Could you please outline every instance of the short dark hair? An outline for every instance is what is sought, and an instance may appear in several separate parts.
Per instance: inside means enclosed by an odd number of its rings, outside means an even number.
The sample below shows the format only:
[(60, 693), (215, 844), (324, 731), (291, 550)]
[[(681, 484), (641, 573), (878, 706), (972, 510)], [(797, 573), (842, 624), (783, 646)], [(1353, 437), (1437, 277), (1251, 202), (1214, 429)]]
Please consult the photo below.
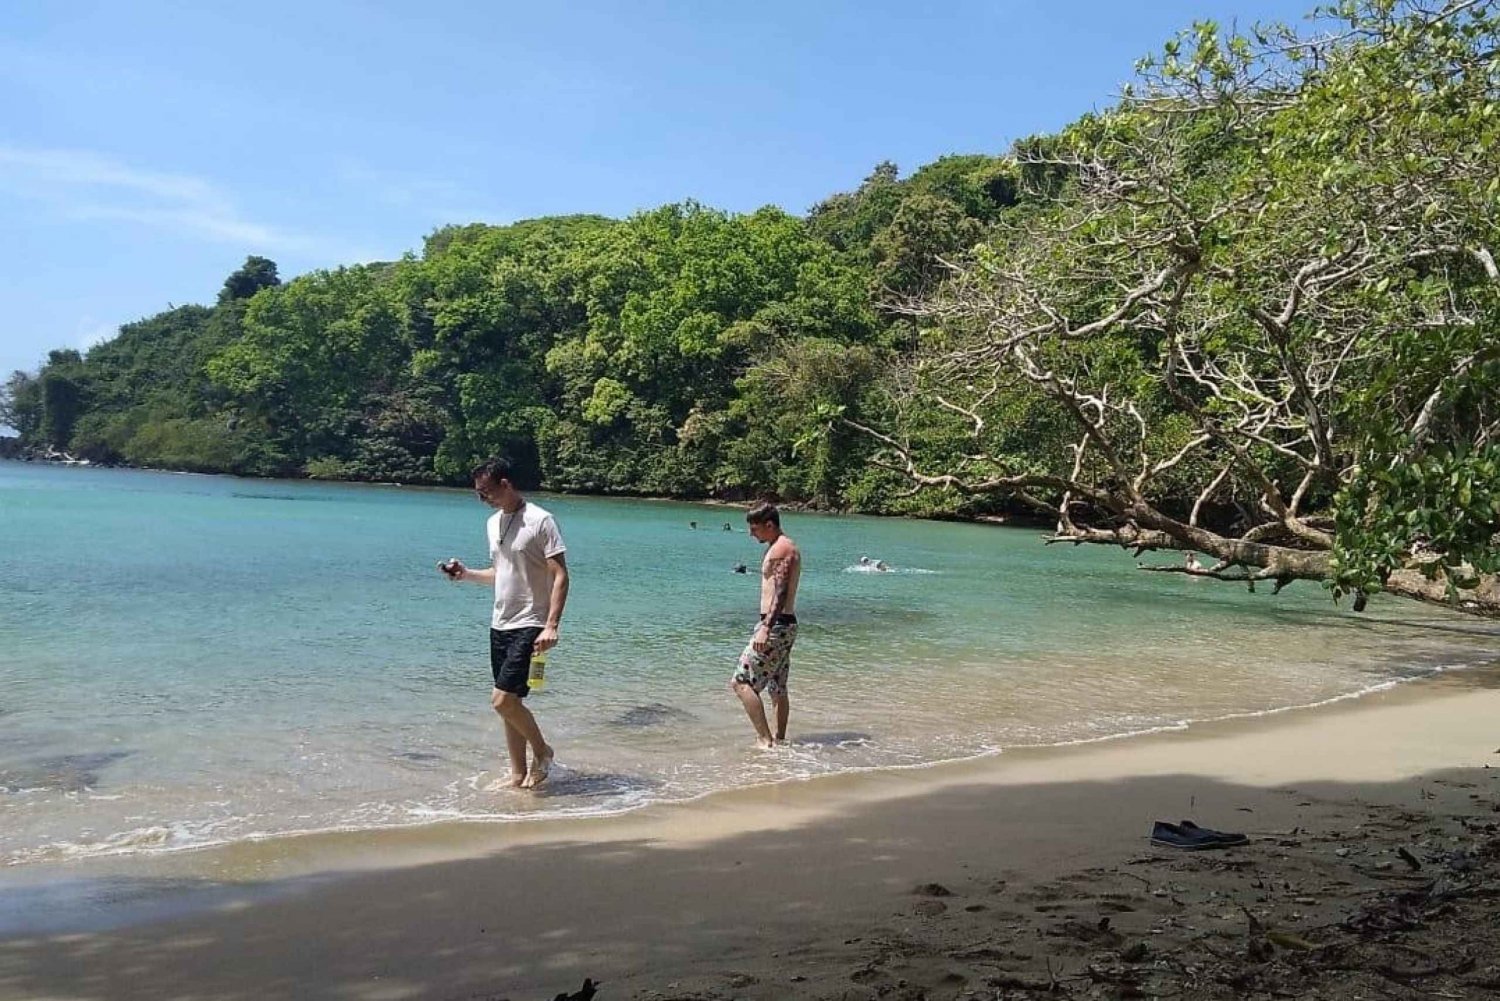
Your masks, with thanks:
[(776, 505), (768, 502), (761, 502), (747, 511), (746, 516), (747, 523), (760, 524), (770, 523), (780, 529), (780, 519), (779, 510)]
[(492, 481), (507, 480), (512, 480), (512, 465), (509, 459), (503, 456), (495, 456), (474, 466), (471, 472), (471, 481), (478, 482), (482, 477), (486, 477)]

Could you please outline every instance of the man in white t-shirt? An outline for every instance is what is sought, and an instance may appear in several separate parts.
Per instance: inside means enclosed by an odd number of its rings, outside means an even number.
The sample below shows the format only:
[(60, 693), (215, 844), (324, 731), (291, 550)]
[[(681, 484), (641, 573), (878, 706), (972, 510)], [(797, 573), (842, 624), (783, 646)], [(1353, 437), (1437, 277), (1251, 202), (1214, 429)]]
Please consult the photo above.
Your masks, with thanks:
[[(533, 652), (542, 653), (556, 645), (569, 587), (564, 544), (552, 514), (522, 496), (513, 484), (508, 460), (496, 457), (476, 467), (471, 474), (478, 498), (497, 511), (488, 519), (486, 528), (491, 567), (482, 570), (470, 569), (454, 558), (439, 566), (452, 580), (492, 585), (495, 591), (489, 643), (493, 677), (492, 706), (504, 722), (511, 769), (510, 786), (534, 789), (546, 780), (554, 756), (524, 698), (529, 694), (528, 675)], [(528, 746), (532, 763), (527, 764)]]

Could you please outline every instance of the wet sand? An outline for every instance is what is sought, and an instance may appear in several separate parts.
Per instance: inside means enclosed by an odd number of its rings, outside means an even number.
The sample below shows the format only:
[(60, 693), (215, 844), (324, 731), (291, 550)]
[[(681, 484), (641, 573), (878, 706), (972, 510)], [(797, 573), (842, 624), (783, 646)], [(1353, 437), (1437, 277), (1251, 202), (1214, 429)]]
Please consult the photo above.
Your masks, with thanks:
[[(601, 999), (1128, 997), (1132, 996), (1485, 997), (1500, 985), (1500, 670), (1463, 671), (1332, 706), (1076, 747), (1019, 751), (963, 764), (849, 776), (737, 792), (611, 819), (309, 839), (277, 846), (278, 865), (263, 864), (267, 847), (206, 855), (195, 863), (228, 882), (165, 887), (158, 899), (180, 902), (120, 927), (47, 925), (46, 896), (0, 901), (0, 910), (27, 905), (34, 930), (0, 939), (0, 998), (91, 999), (547, 999), (595, 978)], [(1151, 821), (1184, 819), (1249, 835), (1249, 846), (1191, 853), (1150, 845)]]

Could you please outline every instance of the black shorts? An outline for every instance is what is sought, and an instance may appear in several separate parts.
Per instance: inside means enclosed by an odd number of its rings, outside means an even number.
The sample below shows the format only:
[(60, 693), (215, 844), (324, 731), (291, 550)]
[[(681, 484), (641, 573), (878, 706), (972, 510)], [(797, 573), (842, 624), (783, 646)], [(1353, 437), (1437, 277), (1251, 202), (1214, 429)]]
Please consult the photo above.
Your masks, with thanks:
[(525, 698), (529, 693), (528, 679), (530, 663), (535, 642), (542, 630), (540, 627), (522, 627), (506, 630), (490, 629), (490, 656), (495, 689)]

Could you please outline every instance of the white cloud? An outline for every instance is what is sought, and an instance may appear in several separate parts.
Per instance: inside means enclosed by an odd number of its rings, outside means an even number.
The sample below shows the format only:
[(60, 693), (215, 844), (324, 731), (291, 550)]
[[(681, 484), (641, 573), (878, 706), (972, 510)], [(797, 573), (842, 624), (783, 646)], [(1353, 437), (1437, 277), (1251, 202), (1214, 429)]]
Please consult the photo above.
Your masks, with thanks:
[(245, 217), (230, 194), (209, 180), (190, 175), (140, 169), (90, 151), (0, 146), (0, 189), (53, 206), (64, 217), (79, 220), (114, 220), (139, 224), (198, 239), (234, 244), (249, 251), (300, 252), (348, 260), (348, 249), (316, 236), (280, 229)]

